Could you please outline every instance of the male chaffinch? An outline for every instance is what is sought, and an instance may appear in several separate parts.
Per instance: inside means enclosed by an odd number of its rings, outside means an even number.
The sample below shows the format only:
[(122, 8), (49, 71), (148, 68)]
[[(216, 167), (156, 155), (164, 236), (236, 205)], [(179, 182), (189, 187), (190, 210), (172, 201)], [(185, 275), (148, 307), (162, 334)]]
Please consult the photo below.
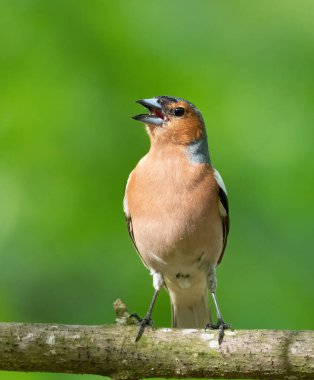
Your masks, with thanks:
[[(212, 167), (208, 149), (205, 125), (200, 111), (191, 103), (183, 99), (166, 96), (160, 96), (137, 101), (149, 110), (149, 114), (141, 114), (133, 118), (145, 124), (151, 143), (149, 152), (141, 159), (130, 175), (127, 183), (124, 201), (124, 210), (130, 235), (137, 251), (144, 264), (153, 276), (154, 295), (147, 313), (143, 319), (134, 314), (141, 324), (135, 341), (140, 339), (146, 326), (152, 325), (151, 313), (159, 291), (164, 286), (169, 292), (172, 309), (172, 326), (180, 328), (195, 328), (208, 327), (219, 329), (219, 344), (223, 341), (224, 329), (231, 327), (223, 321), (216, 297), (216, 266), (221, 262), (226, 245), (229, 228), (229, 211), (226, 187), (218, 171)], [(212, 295), (219, 323), (213, 324), (209, 309), (208, 288)]]

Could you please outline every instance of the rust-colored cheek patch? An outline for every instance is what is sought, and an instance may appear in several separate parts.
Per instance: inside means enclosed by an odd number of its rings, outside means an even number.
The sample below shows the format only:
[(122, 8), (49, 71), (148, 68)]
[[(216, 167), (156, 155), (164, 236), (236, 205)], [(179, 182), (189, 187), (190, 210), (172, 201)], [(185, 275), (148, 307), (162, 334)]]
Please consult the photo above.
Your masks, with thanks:
[(202, 124), (196, 116), (192, 115), (191, 116), (178, 120), (174, 122), (171, 129), (172, 139), (175, 142), (186, 145), (202, 137), (204, 133)]

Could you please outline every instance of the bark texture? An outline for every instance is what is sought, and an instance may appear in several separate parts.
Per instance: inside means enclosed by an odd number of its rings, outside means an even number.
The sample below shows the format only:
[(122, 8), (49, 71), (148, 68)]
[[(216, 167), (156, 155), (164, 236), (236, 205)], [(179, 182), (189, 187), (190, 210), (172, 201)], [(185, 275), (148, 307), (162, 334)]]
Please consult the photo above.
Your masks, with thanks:
[(314, 333), (310, 331), (253, 330), (227, 331), (221, 347), (217, 342), (217, 333), (212, 331), (163, 329), (146, 331), (138, 343), (134, 342), (137, 327), (123, 325), (89, 326), (7, 323), (0, 323), (0, 369), (12, 371), (38, 371), (104, 375), (119, 379), (136, 379), (148, 377), (246, 378), (257, 379), (314, 379)]

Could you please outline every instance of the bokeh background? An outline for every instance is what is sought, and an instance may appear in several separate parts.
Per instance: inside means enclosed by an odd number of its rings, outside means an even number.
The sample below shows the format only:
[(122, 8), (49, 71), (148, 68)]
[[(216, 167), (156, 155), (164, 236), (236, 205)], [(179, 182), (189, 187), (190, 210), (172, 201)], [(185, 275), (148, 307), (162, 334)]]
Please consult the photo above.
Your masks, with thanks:
[[(112, 303), (119, 296), (126, 302), (130, 311), (145, 312), (153, 292), (151, 278), (134, 251), (126, 229), (122, 208), (122, 200), (128, 175), (137, 162), (148, 150), (149, 142), (143, 127), (130, 117), (142, 111), (134, 100), (157, 95), (172, 95), (186, 98), (196, 104), (205, 117), (212, 160), (223, 176), (229, 192), (231, 209), (231, 229), (228, 247), (222, 264), (218, 271), (218, 294), (225, 319), (237, 328), (314, 329), (313, 292), (313, 226), (314, 28), (314, 2), (305, 0), (229, 1), (225, 0), (201, 1), (157, 1), (1, 0), (0, 5), (0, 266), (0, 321), (10, 321), (96, 324), (111, 323), (114, 319)], [(0, 380), (75, 380), (80, 376), (57, 374), (31, 374), (0, 372)], [(159, 298), (153, 317), (157, 326), (170, 326), (170, 308), (165, 291)]]

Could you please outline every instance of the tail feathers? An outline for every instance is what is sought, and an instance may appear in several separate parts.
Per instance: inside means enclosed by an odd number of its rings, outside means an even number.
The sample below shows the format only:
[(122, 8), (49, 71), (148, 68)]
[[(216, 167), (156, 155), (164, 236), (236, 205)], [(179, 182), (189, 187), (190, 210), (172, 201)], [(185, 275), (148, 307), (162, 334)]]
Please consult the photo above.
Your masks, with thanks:
[(203, 293), (200, 297), (191, 298), (182, 294), (181, 298), (176, 294), (170, 292), (170, 296), (172, 309), (172, 326), (178, 328), (204, 328), (211, 320), (209, 308), (208, 293), (206, 288)]

